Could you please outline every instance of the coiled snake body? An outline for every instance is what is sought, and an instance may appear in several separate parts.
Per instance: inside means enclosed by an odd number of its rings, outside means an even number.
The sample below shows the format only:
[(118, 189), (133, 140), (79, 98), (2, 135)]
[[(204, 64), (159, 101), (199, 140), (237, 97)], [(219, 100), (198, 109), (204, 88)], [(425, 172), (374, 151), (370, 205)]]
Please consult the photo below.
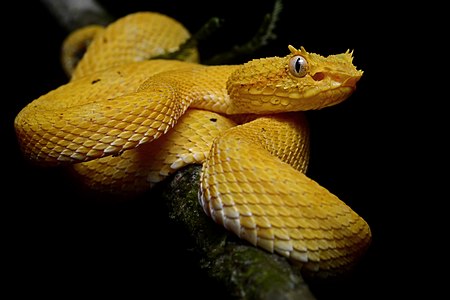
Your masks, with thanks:
[[(332, 272), (354, 264), (366, 250), (371, 240), (369, 225), (341, 200), (305, 175), (308, 163), (308, 126), (301, 111), (322, 108), (339, 103), (350, 96), (363, 73), (352, 64), (352, 52), (325, 57), (289, 46), (290, 53), (285, 56), (256, 59), (241, 65), (208, 66), (199, 64), (196, 50), (192, 51), (186, 61), (148, 59), (158, 54), (175, 51), (189, 36), (188, 31), (176, 20), (158, 13), (140, 12), (123, 17), (104, 29), (94, 26), (72, 33), (64, 44), (63, 64), (71, 79), (68, 83), (34, 100), (19, 113), (15, 120), (16, 133), (23, 153), (30, 159), (44, 165), (70, 164), (89, 187), (112, 192), (135, 193), (145, 190), (187, 164), (203, 163), (199, 200), (204, 210), (213, 220), (254, 245), (284, 256), (310, 270)], [(78, 62), (72, 60), (77, 46), (91, 40), (84, 57)]]

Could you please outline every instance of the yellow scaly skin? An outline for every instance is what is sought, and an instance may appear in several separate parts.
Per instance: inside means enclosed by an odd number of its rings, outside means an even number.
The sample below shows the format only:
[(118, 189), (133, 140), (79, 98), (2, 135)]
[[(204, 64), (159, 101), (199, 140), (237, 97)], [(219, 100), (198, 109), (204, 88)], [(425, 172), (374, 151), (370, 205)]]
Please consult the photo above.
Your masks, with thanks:
[(322, 108), (342, 102), (350, 96), (363, 73), (352, 64), (352, 52), (325, 57), (289, 46), (290, 53), (283, 57), (256, 59), (241, 65), (206, 66), (198, 63), (196, 51), (187, 59), (191, 61), (147, 60), (163, 51), (173, 51), (190, 36), (187, 30), (175, 20), (163, 15), (145, 12), (132, 14), (121, 19), (102, 30), (77, 32), (66, 40), (64, 49), (78, 49), (76, 43), (85, 43), (86, 36), (90, 42), (87, 52), (71, 73), (70, 53), (63, 61), (69, 61), (67, 70), (72, 76), (70, 82), (34, 100), (16, 116), (15, 125), (18, 140), (25, 156), (41, 165), (73, 164), (75, 170), (86, 184), (92, 188), (112, 192), (137, 193), (145, 190), (187, 164), (203, 163), (199, 200), (207, 214), (215, 221), (254, 245), (286, 257), (308, 270), (332, 273), (349, 267), (358, 260), (370, 244), (371, 234), (368, 224), (341, 200), (305, 175), (309, 156), (309, 136), (307, 123), (300, 111)]

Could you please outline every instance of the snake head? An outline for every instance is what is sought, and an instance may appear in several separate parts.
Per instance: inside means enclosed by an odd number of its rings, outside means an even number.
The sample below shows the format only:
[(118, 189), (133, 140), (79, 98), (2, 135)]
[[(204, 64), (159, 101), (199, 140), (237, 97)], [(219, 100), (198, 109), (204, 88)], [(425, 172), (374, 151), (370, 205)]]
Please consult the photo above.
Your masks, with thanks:
[[(356, 88), (356, 84), (364, 73), (353, 65), (353, 51), (348, 50), (344, 53), (324, 57), (318, 54), (308, 52), (302, 47), (298, 50), (289, 44), (290, 54), (284, 57), (276, 57), (257, 59), (245, 63), (230, 76), (227, 85), (228, 91), (236, 110), (242, 113), (270, 113), (292, 111), (301, 111), (315, 109), (319, 109), (340, 103), (349, 97)], [(230, 113), (234, 113), (232, 108)]]

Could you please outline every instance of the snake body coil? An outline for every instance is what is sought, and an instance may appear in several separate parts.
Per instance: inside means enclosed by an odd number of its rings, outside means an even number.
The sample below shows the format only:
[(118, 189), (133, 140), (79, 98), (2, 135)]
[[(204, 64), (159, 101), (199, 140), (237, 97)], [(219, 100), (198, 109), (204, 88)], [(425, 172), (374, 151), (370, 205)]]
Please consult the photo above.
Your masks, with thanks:
[[(362, 74), (352, 63), (352, 52), (325, 57), (289, 46), (290, 53), (286, 56), (256, 59), (241, 65), (208, 66), (199, 64), (196, 50), (184, 61), (149, 59), (159, 54), (173, 51), (190, 36), (188, 32), (177, 20), (157, 13), (140, 12), (123, 17), (106, 28), (92, 27), (73, 33), (64, 44), (63, 66), (72, 79), (68, 83), (38, 98), (25, 107), (15, 118), (16, 133), (23, 152), (28, 158), (43, 165), (71, 164), (82, 180), (92, 188), (112, 192), (137, 193), (145, 190), (187, 164), (203, 163), (199, 200), (204, 210), (213, 220), (254, 245), (282, 255), (310, 270), (330, 273), (350, 266), (366, 251), (371, 239), (369, 225), (341, 200), (305, 175), (309, 156), (309, 136), (307, 123), (301, 111), (322, 108), (342, 102), (352, 94)], [(88, 43), (87, 51), (79, 63), (72, 57), (79, 47)]]

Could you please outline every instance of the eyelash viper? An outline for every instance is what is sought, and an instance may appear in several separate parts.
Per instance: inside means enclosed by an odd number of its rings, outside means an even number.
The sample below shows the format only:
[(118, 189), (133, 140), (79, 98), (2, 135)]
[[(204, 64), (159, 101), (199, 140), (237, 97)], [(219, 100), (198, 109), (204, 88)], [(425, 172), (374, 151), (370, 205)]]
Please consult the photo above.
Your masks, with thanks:
[[(319, 109), (340, 103), (351, 95), (363, 73), (354, 66), (352, 51), (326, 57), (289, 46), (289, 52), (286, 56), (255, 59), (240, 65), (209, 66), (200, 64), (197, 51), (193, 49), (185, 61), (149, 59), (156, 55), (177, 50), (180, 44), (189, 38), (189, 32), (176, 20), (158, 13), (138, 12), (121, 18), (107, 27), (91, 26), (75, 32), (66, 39), (63, 46), (63, 66), (71, 78), (69, 82), (33, 101), (21, 110), (15, 119), (15, 129), (21, 149), (26, 157), (42, 165), (71, 164), (82, 181), (91, 188), (116, 193), (134, 194), (146, 190), (187, 164), (203, 163), (199, 200), (206, 214), (232, 232), (254, 245), (286, 257), (307, 270), (333, 272), (355, 264), (371, 243), (371, 232), (368, 223), (336, 196), (305, 175), (309, 156), (309, 137), (307, 121), (301, 111)], [(88, 49), (79, 62), (75, 55), (82, 47)]]

